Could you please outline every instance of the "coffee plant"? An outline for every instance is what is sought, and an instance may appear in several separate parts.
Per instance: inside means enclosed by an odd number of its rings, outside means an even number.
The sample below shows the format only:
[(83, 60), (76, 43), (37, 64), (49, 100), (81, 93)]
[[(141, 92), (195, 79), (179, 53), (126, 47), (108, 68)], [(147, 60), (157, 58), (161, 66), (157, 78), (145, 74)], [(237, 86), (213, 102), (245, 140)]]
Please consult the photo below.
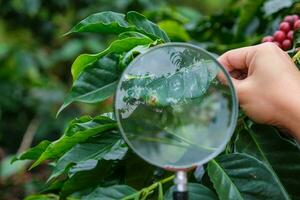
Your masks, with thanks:
[[(191, 16), (177, 10), (171, 11), (165, 8), (144, 13), (150, 18), (160, 22), (156, 24), (138, 12), (132, 11), (125, 14), (108, 11), (92, 14), (75, 25), (66, 35), (81, 33), (112, 34), (118, 36), (104, 50), (94, 54), (81, 54), (75, 60), (71, 69), (73, 80), (73, 85), (63, 104), (59, 110), (58, 115), (71, 104), (75, 102), (92, 103), (106, 102), (112, 104), (112, 99), (121, 73), (134, 58), (154, 46), (172, 41), (181, 41), (194, 43), (216, 53), (220, 53), (232, 48), (258, 43), (264, 34), (273, 31), (272, 27), (278, 27), (278, 22), (268, 22), (273, 26), (265, 27), (265, 22), (270, 20), (270, 16), (280, 19), (289, 12), (296, 12), (298, 4), (294, 1), (273, 1), (245, 1), (244, 6), (248, 9), (243, 9), (239, 12), (240, 17), (238, 21), (232, 21), (235, 8), (242, 5), (234, 5), (232, 9), (222, 14), (216, 14), (210, 17), (202, 17), (195, 14)], [(20, 160), (33, 160), (32, 169), (44, 162), (48, 161), (53, 170), (47, 181), (47, 186), (41, 193), (27, 197), (26, 200), (47, 199), (68, 199), (72, 200), (81, 199), (85, 200), (102, 199), (171, 199), (173, 181), (174, 175), (162, 169), (149, 165), (132, 152), (121, 137), (113, 113), (106, 113), (98, 116), (82, 116), (69, 122), (62, 135), (58, 140), (51, 142), (46, 140), (16, 157), (13, 161)], [(300, 199), (300, 153), (298, 143), (273, 127), (254, 123), (240, 111), (238, 123), (234, 134), (223, 153), (203, 166), (199, 166), (188, 173), (189, 179), (188, 189), (190, 199), (224, 200), (235, 199), (276, 199), (281, 200)], [(276, 42), (291, 55), (296, 63), (300, 60), (300, 56), (297, 52), (300, 42), (298, 34), (298, 16), (294, 15), (286, 17), (279, 27), (280, 31), (262, 40)]]

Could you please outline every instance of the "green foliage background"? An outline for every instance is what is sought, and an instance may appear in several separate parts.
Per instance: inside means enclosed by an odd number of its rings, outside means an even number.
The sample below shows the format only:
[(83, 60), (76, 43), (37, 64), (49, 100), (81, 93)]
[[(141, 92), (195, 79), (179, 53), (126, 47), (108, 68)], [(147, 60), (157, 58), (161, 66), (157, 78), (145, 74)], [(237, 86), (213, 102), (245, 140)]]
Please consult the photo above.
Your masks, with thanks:
[[(220, 54), (230, 49), (258, 43), (263, 36), (273, 32), (284, 15), (291, 13), (300, 13), (300, 6), (297, 0), (280, 1), (276, 0), (256, 1), (245, 0), (235, 1), (175, 1), (117, 0), (113, 1), (99, 0), (82, 0), (74, 2), (67, 0), (54, 1), (28, 0), (0, 1), (0, 141), (1, 172), (0, 199), (16, 199), (33, 194), (42, 193), (27, 197), (27, 199), (115, 199), (147, 199), (171, 199), (172, 174), (149, 165), (140, 159), (129, 149), (120, 136), (114, 119), (109, 112), (113, 109), (109, 97), (113, 95), (115, 86), (121, 72), (135, 56), (150, 47), (170, 40), (188, 42), (198, 45), (216, 54)], [(300, 157), (299, 150), (295, 141), (282, 135), (276, 128), (254, 124), (240, 112), (239, 122), (233, 138), (222, 155), (204, 166), (204, 174), (198, 171), (189, 174), (191, 199), (299, 199)], [(19, 154), (14, 160), (34, 160), (31, 173), (25, 172), (28, 162), (16, 161), (12, 166), (9, 161), (15, 153)], [(92, 14), (110, 10), (115, 11), (94, 15), (82, 23), (77, 23)], [(51, 160), (50, 165), (33, 168), (47, 160)], [(289, 53), (294, 56), (299, 38)], [(59, 117), (54, 117), (62, 104)], [(30, 145), (35, 147), (21, 154)], [(109, 90), (102, 89), (109, 84)], [(152, 24), (144, 16), (158, 25)], [(138, 11), (142, 14), (126, 11)], [(97, 21), (97, 25), (89, 23)], [(112, 77), (105, 76), (109, 72)], [(84, 87), (88, 83), (91, 87)], [(69, 35), (63, 36), (67, 31)], [(93, 79), (96, 74), (97, 80)]]

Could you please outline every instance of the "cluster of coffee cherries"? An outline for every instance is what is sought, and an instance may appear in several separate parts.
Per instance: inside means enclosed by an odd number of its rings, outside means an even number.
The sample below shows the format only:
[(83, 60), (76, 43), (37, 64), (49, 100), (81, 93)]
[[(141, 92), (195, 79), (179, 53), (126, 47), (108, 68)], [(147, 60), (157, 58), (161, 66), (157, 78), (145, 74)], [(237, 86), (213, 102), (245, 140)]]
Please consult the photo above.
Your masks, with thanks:
[(284, 18), (283, 22), (281, 22), (279, 26), (279, 30), (275, 31), (276, 32), (272, 35), (274, 36), (267, 36), (262, 39), (262, 43), (265, 42), (272, 42), (279, 46), (280, 48), (284, 50), (288, 50), (292, 48), (294, 32), (300, 29), (300, 19), (298, 15), (289, 15)]

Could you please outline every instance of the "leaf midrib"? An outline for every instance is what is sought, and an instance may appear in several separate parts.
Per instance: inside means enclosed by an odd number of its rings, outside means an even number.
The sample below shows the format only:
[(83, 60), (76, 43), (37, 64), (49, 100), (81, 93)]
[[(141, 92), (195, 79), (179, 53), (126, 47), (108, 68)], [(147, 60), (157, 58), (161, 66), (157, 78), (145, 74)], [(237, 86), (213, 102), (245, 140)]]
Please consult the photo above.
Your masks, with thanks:
[(99, 91), (107, 88), (116, 83), (117, 83), (117, 81), (113, 81), (115, 82), (112, 82), (102, 87), (95, 90), (93, 90), (89, 92), (79, 96), (76, 98), (73, 99), (80, 99), (90, 95), (94, 93), (100, 92)]
[(291, 200), (291, 199), (285, 188), (281, 182), (267, 158), (259, 144), (251, 128), (249, 128), (245, 123), (245, 126), (249, 133), (262, 157), (266, 163), (266, 166), (267, 168), (274, 177), (275, 180), (278, 184), (283, 194), (286, 199)]
[(231, 182), (238, 194), (240, 199), (244, 199), (243, 198), (240, 193), (240, 192), (237, 187), (227, 174), (225, 170), (222, 166), (217, 163), (215, 159), (214, 159), (210, 162), (212, 162), (219, 168), (220, 168), (221, 171), (223, 171), (223, 173), (230, 182)]

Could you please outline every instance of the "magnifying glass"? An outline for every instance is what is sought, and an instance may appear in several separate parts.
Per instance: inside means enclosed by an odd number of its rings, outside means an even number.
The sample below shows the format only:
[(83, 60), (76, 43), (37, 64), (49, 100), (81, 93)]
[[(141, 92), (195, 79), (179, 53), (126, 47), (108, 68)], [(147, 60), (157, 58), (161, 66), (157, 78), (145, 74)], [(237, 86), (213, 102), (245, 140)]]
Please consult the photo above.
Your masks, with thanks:
[(222, 152), (232, 135), (237, 121), (238, 105), (235, 91), (229, 75), (226, 71), (210, 53), (196, 46), (185, 43), (166, 43), (152, 48), (135, 58), (124, 71), (118, 85), (115, 100), (115, 112), (119, 128), (127, 144), (143, 159), (153, 165), (176, 172), (175, 184), (177, 189), (173, 194), (173, 199), (188, 199), (186, 170), (204, 164)]

